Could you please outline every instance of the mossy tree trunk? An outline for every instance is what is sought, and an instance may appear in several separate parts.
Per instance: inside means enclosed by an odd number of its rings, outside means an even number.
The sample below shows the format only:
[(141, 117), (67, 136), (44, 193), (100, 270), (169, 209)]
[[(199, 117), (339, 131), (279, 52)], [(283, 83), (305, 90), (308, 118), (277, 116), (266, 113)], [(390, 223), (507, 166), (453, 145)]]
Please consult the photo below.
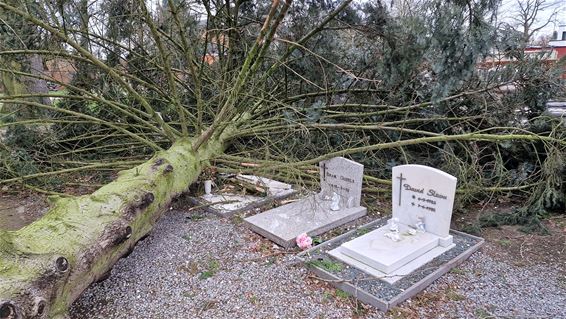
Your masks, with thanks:
[[(25, 85), (19, 81), (17, 77), (13, 73), (7, 72), (0, 72), (0, 82), (2, 82), (4, 90), (4, 94), (8, 96), (11, 95), (18, 95), (26, 93)], [(2, 109), (3, 113), (7, 113), (16, 112), (21, 115), (27, 113), (25, 109), (23, 110), (19, 109), (19, 105), (14, 103), (4, 103)], [(0, 65), (4, 64), (8, 64), (12, 68), (16, 70), (21, 70), (21, 65), (17, 62), (0, 59)]]
[(0, 232), (0, 318), (57, 318), (66, 316), (68, 307), (90, 284), (105, 277), (117, 260), (132, 250), (136, 242), (148, 234), (156, 221), (166, 209), (173, 198), (187, 189), (190, 184), (195, 181), (210, 158), (223, 152), (222, 138), (218, 138), (207, 143), (194, 152), (191, 139), (180, 139), (170, 149), (158, 153), (150, 160), (139, 166), (121, 172), (116, 180), (89, 195), (71, 198), (53, 198), (53, 206), (43, 218), (17, 231)]

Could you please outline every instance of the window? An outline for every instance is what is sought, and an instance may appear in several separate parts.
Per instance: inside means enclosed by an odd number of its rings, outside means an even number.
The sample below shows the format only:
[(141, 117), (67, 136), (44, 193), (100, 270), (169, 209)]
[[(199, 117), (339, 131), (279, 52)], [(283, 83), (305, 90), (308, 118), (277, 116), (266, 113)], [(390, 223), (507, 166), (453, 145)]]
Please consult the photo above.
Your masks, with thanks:
[(566, 31), (565, 31), (563, 32), (562, 33), (562, 40), (566, 40)]

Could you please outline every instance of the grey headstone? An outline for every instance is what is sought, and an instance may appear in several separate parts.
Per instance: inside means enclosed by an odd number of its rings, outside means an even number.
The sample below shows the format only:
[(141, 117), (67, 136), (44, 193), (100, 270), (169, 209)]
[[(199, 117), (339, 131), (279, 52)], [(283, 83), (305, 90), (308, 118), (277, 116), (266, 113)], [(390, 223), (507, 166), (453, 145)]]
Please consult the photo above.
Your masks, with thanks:
[[(315, 236), (363, 216), (367, 213), (367, 209), (360, 206), (363, 171), (363, 165), (341, 157), (337, 157), (329, 160), (323, 161), (319, 164), (321, 180), (321, 190), (319, 194), (309, 196), (296, 202), (281, 206), (247, 218), (243, 222), (254, 231), (284, 247), (294, 246), (296, 237), (301, 234), (306, 233), (310, 236)], [(334, 211), (331, 207), (333, 202), (329, 199), (334, 193), (338, 194), (340, 198), (340, 209)]]
[(349, 198), (353, 198), (353, 203), (352, 207), (356, 207), (360, 205), (364, 165), (342, 157), (336, 157), (328, 160), (322, 161), (319, 163), (321, 182), (320, 180), (321, 191), (330, 193), (335, 192), (339, 194), (344, 205), (346, 204)]

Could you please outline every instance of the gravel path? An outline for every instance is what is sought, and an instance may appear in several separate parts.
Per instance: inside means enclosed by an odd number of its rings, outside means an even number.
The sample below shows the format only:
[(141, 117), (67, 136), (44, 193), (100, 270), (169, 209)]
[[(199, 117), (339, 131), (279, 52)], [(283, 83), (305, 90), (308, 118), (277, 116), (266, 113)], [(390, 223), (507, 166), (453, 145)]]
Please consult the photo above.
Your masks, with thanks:
[(444, 276), (420, 294), (385, 315), (371, 307), (360, 304), (332, 288), (329, 284), (313, 279), (291, 254), (287, 254), (245, 228), (228, 220), (171, 210), (156, 226), (152, 234), (145, 240), (139, 243), (131, 255), (118, 261), (107, 281), (92, 285), (71, 308), (71, 318), (306, 318), (566, 318), (566, 280), (563, 272), (550, 266), (529, 266), (519, 267), (494, 258), (480, 250), (460, 267)]

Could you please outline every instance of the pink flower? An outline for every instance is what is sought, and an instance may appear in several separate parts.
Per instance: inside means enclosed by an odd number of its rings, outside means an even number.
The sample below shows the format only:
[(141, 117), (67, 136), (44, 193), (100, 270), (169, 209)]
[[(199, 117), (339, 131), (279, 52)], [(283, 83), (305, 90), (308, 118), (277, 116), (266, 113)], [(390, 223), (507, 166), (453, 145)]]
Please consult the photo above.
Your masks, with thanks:
[(308, 249), (312, 247), (312, 238), (310, 237), (305, 233), (298, 235), (296, 239), (296, 242), (299, 248), (303, 249)]

